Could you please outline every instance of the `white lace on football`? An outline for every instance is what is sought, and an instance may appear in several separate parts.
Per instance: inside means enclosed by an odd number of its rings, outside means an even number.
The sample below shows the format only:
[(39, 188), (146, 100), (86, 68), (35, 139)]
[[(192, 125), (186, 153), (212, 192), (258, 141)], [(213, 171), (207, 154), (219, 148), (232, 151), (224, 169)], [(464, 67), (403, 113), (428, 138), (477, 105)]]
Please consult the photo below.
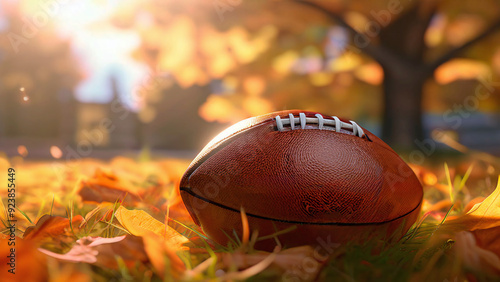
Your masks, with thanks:
[(341, 121), (338, 117), (334, 116), (330, 117), (333, 119), (326, 119), (320, 114), (315, 114), (315, 117), (308, 117), (303, 113), (299, 113), (299, 117), (295, 117), (294, 115), (290, 113), (287, 118), (282, 118), (279, 116), (275, 117), (277, 129), (280, 131), (284, 131), (286, 125), (290, 125), (291, 130), (295, 130), (297, 128), (296, 125), (300, 125), (300, 129), (305, 129), (306, 124), (317, 124), (320, 130), (327, 126), (333, 127), (336, 132), (340, 132), (341, 129), (349, 130), (353, 132), (353, 134), (359, 137), (363, 137), (365, 134), (363, 130), (356, 122), (352, 121), (348, 123)]

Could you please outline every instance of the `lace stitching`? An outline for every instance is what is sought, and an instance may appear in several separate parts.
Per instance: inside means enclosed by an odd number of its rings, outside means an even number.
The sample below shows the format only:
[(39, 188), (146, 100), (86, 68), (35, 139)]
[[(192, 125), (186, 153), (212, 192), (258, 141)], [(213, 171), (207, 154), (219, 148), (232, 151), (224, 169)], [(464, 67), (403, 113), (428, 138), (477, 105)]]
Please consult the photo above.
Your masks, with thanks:
[(318, 124), (318, 127), (321, 131), (326, 126), (333, 127), (336, 132), (340, 132), (342, 129), (347, 130), (351, 130), (355, 136), (362, 137), (366, 136), (363, 130), (356, 122), (352, 121), (348, 123), (342, 121), (336, 116), (332, 116), (331, 119), (326, 119), (320, 114), (315, 114), (315, 117), (308, 117), (303, 113), (299, 113), (299, 117), (297, 119), (293, 114), (289, 113), (288, 118), (282, 118), (279, 116), (275, 116), (276, 125), (279, 132), (284, 131), (286, 125), (290, 125), (291, 130), (299, 129), (295, 126), (298, 121), (300, 125), (300, 129), (305, 129), (306, 124)]

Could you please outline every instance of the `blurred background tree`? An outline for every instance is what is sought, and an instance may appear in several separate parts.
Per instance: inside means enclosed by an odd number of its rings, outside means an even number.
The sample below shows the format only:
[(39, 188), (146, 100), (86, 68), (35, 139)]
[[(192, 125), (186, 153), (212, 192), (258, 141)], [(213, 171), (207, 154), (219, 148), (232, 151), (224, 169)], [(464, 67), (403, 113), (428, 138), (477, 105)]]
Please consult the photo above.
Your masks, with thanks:
[[(457, 104), (463, 104), (466, 97), (472, 95), (479, 79), (493, 81), (498, 77), (498, 69), (500, 34), (500, 2), (491, 0), (482, 1), (480, 5), (474, 1), (405, 1), (389, 0), (367, 1), (237, 1), (221, 0), (208, 2), (191, 0), (180, 3), (149, 1), (144, 11), (153, 17), (148, 25), (141, 27), (143, 45), (136, 55), (153, 69), (171, 73), (175, 82), (182, 86), (213, 84), (212, 93), (198, 111), (208, 121), (233, 122), (245, 117), (276, 110), (298, 108), (323, 112), (365, 120), (369, 127), (375, 121), (381, 121), (382, 129), (379, 133), (391, 145), (401, 148), (415, 148), (415, 141), (424, 139), (423, 111), (443, 112)], [(488, 99), (480, 102), (476, 110), (498, 110), (498, 91)], [(459, 80), (470, 80), (469, 87), (455, 84)], [(447, 93), (451, 83), (453, 90), (458, 90), (454, 98)]]
[[(92, 147), (123, 150), (145, 148), (198, 150), (224, 127), (247, 117), (285, 109), (302, 109), (346, 117), (355, 120), (398, 149), (420, 147), (436, 129), (446, 130), (460, 142), (473, 148), (499, 153), (500, 127), (500, 43), (500, 3), (496, 0), (472, 1), (431, 0), (411, 1), (386, 0), (332, 1), (196, 0), (177, 1), (139, 0), (72, 2), (23, 0), (1, 2), (0, 9), (0, 72), (1, 102), (0, 123), (1, 145), (5, 144), (5, 137), (44, 138), (48, 136), (59, 138), (59, 145), (86, 143)], [(47, 20), (30, 35), (23, 35), (24, 26), (43, 17)], [(16, 44), (12, 43), (12, 33), (21, 35)], [(102, 129), (102, 122), (108, 118), (111, 126)]]
[(71, 51), (69, 41), (60, 39), (53, 25), (48, 20), (43, 27), (35, 24), (21, 12), (19, 3), (3, 3), (2, 27), (0, 31), (0, 137), (10, 136), (16, 139), (29, 138), (34, 145), (44, 139), (62, 138), (64, 142), (69, 142), (73, 139), (74, 131), (74, 122), (75, 100), (73, 94), (73, 90), (81, 78), (81, 73), (74, 55)]
[[(440, 66), (459, 56), (470, 56), (487, 61), (491, 59), (493, 48), (485, 47), (498, 45), (500, 40), (498, 36), (489, 42), (485, 40), (500, 29), (500, 4), (496, 1), (486, 1), (480, 5), (469, 3), (459, 3), (448, 1), (424, 0), (405, 7), (400, 1), (385, 1), (386, 7), (373, 8), (367, 3), (357, 10), (366, 16), (371, 15), (373, 19), (364, 23), (353, 21), (350, 25), (342, 15), (347, 9), (330, 9), (314, 2), (294, 1), (309, 6), (322, 12), (354, 34), (354, 42), (363, 52), (379, 63), (384, 73), (384, 113), (382, 138), (391, 144), (408, 148), (414, 146), (414, 140), (423, 140), (422, 111), (422, 104), (424, 84)], [(444, 17), (449, 23), (447, 40), (438, 39), (444, 35), (431, 34), (435, 28)], [(484, 39), (484, 46), (478, 50), (469, 50), (470, 54), (466, 54), (467, 49)], [(467, 62), (469, 71), (476, 72), (477, 65)]]

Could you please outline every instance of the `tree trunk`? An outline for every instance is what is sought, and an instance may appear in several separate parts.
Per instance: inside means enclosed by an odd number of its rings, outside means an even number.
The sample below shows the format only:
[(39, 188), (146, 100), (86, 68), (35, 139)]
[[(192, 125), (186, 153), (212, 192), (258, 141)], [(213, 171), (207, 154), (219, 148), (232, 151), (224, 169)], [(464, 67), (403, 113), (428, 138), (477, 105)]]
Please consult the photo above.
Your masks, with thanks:
[[(382, 139), (394, 147), (402, 149), (411, 149), (416, 147), (416, 141), (422, 140), (424, 136), (422, 121), (422, 102), (423, 86), (426, 80), (431, 77), (435, 69), (447, 61), (453, 58), (472, 45), (500, 29), (500, 19), (495, 20), (490, 26), (467, 42), (449, 51), (431, 63), (425, 63), (424, 56), (426, 48), (424, 37), (430, 23), (441, 1), (417, 1), (413, 6), (406, 10), (379, 32), (380, 44), (369, 44), (362, 48), (363, 52), (375, 59), (384, 69), (384, 93), (385, 91)], [(294, 0), (300, 3), (319, 10), (323, 12), (334, 21), (343, 26), (357, 36), (364, 36), (346, 22), (340, 14), (326, 10), (312, 1)]]
[(423, 57), (426, 47), (424, 40), (425, 33), (436, 8), (435, 4), (423, 9), (421, 2), (418, 3), (388, 25), (380, 34), (381, 45), (393, 54), (390, 60), (385, 60), (381, 62), (384, 69), (384, 106), (383, 127), (382, 138), (393, 147), (400, 149), (411, 149), (416, 147), (415, 140), (422, 140), (424, 133), (422, 123), (422, 107), (423, 85), (425, 81), (432, 73), (425, 68)]
[(384, 69), (384, 103), (385, 107), (383, 117), (383, 124), (382, 139), (397, 149), (410, 149), (415, 147), (415, 140), (422, 140), (423, 136), (422, 115), (422, 90), (426, 77), (419, 73), (417, 67), (413, 65), (407, 65), (409, 66), (397, 68), (397, 71), (393, 70)]

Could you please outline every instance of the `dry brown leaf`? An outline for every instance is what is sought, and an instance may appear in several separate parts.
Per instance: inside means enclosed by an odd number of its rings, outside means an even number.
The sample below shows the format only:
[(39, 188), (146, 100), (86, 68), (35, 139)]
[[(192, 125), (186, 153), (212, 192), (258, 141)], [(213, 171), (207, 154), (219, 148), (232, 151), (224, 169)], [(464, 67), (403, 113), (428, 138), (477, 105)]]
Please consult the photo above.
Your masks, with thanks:
[(114, 174), (105, 172), (101, 169), (97, 169), (93, 177), (87, 180), (81, 182), (78, 192), (84, 202), (93, 202), (97, 203), (108, 202), (115, 202), (118, 200), (123, 203), (130, 204), (139, 202), (141, 198), (139, 194), (138, 188), (134, 187), (122, 180)]
[[(48, 238), (53, 239), (57, 238), (61, 236), (71, 236), (71, 228), (69, 219), (59, 216), (43, 215), (37, 222), (35, 226), (32, 226), (26, 229), (24, 235), (23, 239), (28, 240), (40, 241)], [(78, 227), (83, 220), (84, 220), (82, 216), (78, 215), (73, 218), (71, 223), (73, 230), (78, 230)]]
[(477, 240), (477, 245), (484, 249), (488, 250), (495, 253), (499, 258), (500, 256), (500, 227), (494, 227), (496, 228), (477, 230), (472, 232), (475, 236)]

